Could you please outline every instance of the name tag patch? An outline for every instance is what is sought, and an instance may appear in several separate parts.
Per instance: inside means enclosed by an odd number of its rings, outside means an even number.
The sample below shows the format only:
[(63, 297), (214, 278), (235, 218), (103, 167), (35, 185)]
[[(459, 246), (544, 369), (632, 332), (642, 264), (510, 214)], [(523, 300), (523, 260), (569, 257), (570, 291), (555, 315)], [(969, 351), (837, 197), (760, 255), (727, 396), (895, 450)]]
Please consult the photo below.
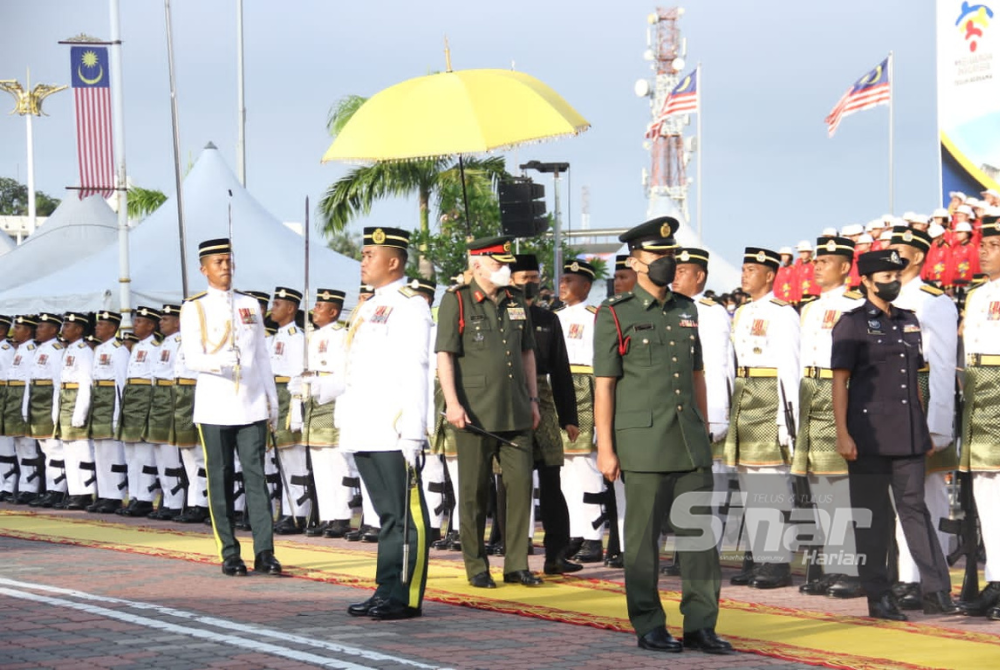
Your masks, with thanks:
[(513, 321), (526, 320), (526, 317), (524, 308), (511, 306), (507, 308), (508, 318)]

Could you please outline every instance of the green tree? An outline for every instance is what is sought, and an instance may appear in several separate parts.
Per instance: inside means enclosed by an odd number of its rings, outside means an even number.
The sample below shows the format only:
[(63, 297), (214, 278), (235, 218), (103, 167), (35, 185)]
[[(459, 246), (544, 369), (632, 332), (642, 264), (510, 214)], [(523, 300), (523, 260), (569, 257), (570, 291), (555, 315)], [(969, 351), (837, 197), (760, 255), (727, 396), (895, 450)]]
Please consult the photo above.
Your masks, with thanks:
[[(4, 177), (0, 179), (0, 215), (7, 216), (26, 216), (28, 212), (28, 190), (26, 186), (11, 178)], [(35, 190), (36, 215), (40, 217), (50, 216), (60, 203), (60, 199), (52, 197), (41, 191)]]
[(153, 189), (147, 189), (136, 186), (131, 186), (127, 192), (127, 208), (128, 218), (132, 220), (142, 220), (158, 208), (167, 200), (167, 196), (163, 192)]
[(360, 261), (363, 242), (361, 235), (357, 233), (352, 233), (346, 230), (343, 230), (332, 234), (328, 238), (327, 245), (330, 249), (350, 258)]
[[(375, 202), (392, 197), (418, 196), (419, 238), (429, 238), (431, 201), (435, 194), (440, 202), (442, 189), (452, 185), (461, 185), (456, 157), (440, 157), (420, 160), (376, 163), (355, 168), (328, 188), (319, 206), (324, 231), (329, 235), (343, 230), (353, 219), (369, 214)], [(465, 174), (467, 188), (474, 192), (492, 188), (497, 181), (507, 176), (504, 160), (498, 157), (483, 159), (467, 159)], [(332, 136), (339, 134), (350, 119), (367, 99), (352, 94), (339, 100), (330, 111), (327, 127)], [(431, 269), (425, 260), (420, 270), (422, 276), (430, 276)], [(426, 259), (428, 251), (418, 240), (422, 258)]]

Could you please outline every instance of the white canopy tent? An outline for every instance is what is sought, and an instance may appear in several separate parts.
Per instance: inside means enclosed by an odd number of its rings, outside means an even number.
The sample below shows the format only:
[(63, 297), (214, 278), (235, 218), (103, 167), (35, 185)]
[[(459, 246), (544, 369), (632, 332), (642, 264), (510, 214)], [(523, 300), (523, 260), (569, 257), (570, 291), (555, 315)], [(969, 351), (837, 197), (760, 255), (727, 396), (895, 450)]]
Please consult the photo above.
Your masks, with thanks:
[(16, 248), (16, 244), (10, 238), (7, 234), (0, 232), (0, 256), (5, 256), (8, 252), (12, 251)]
[(75, 192), (64, 199), (42, 227), (38, 229), (10, 253), (0, 257), (0, 275), (4, 276), (3, 287), (9, 289), (27, 283), (90, 257), (116, 240), (118, 232), (116, 215), (101, 197), (94, 195), (81, 200)]
[[(278, 285), (301, 289), (303, 284), (303, 238), (284, 226), (243, 189), (214, 146), (209, 143), (183, 182), (183, 196), (187, 237), (186, 254), (189, 293), (197, 293), (204, 289), (205, 282), (199, 271), (198, 242), (228, 236), (228, 204), (232, 204), (236, 288), (271, 292)], [(63, 312), (71, 310), (90, 311), (119, 308), (118, 287), (118, 245), (115, 241), (89, 257), (34, 281), (0, 292), (0, 310), (6, 313)], [(180, 302), (182, 290), (176, 202), (172, 197), (130, 233), (130, 257), (132, 306)], [(310, 249), (310, 289), (329, 288), (348, 291), (347, 305), (354, 304), (360, 282), (360, 263), (328, 249), (317, 235)]]

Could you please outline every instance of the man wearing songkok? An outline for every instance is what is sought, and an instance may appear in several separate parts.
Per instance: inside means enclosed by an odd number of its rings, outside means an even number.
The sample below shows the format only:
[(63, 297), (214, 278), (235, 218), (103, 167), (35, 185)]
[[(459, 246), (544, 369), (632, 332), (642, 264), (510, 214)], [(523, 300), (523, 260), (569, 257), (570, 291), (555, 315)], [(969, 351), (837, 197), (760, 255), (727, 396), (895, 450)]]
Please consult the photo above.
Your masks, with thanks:
[(122, 319), (121, 314), (104, 309), (96, 314), (95, 335), (99, 341), (93, 356), (90, 425), (90, 437), (93, 443), (97, 482), (97, 499), (86, 511), (106, 514), (114, 512), (121, 508), (128, 491), (126, 459), (123, 444), (116, 438), (122, 407), (122, 398), (126, 384), (130, 355), (128, 349), (115, 337)]
[(60, 386), (54, 395), (53, 419), (55, 423), (55, 436), (60, 439), (63, 449), (68, 497), (62, 507), (71, 510), (83, 510), (93, 502), (92, 497), (96, 489), (96, 467), (89, 432), (92, 390), (93, 351), (82, 338), (89, 324), (89, 315), (78, 312), (68, 312), (63, 316), (62, 335), (66, 346), (60, 376)]
[(55, 433), (54, 400), (60, 379), (63, 357), (65, 349), (57, 338), (62, 322), (61, 316), (50, 313), (41, 313), (37, 316), (36, 339), (37, 346), (29, 373), (28, 389), (22, 401), (22, 415), (28, 424), (30, 435), (37, 440), (45, 459), (45, 495), (32, 501), (29, 505), (39, 507), (52, 507), (63, 503), (67, 489), (64, 454), (61, 441)]

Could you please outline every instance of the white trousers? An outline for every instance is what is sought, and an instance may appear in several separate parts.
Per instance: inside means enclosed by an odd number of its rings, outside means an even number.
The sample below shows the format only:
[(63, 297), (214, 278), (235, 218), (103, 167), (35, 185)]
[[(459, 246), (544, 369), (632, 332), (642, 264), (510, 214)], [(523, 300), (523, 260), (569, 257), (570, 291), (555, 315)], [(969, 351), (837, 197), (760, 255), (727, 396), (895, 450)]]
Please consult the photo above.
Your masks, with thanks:
[(14, 444), (15, 450), (20, 466), (20, 474), (18, 484), (18, 492), (26, 492), (37, 493), (42, 482), (38, 468), (32, 465), (26, 465), (25, 460), (30, 461), (39, 457), (39, 450), (36, 439), (29, 437), (14, 437)]
[(973, 472), (973, 490), (980, 522), (981, 531), (986, 554), (985, 578), (987, 582), (1000, 582), (1000, 516), (997, 512), (1000, 508), (1000, 472)]
[[(722, 501), (714, 507), (717, 518), (721, 520), (723, 532), (719, 535), (718, 548), (720, 552), (731, 551), (736, 551), (739, 538), (740, 524), (737, 516), (729, 511), (730, 507), (739, 507), (742, 503), (738, 491), (733, 491), (730, 482), (737, 479), (736, 467), (727, 465), (722, 460), (714, 460), (712, 465), (713, 479), (713, 493), (723, 495)], [(729, 524), (730, 519), (735, 521)]]
[(187, 507), (208, 507), (206, 472), (204, 462), (204, 453), (200, 446), (186, 448), (179, 448), (180, 457), (189, 482), (186, 500)]
[(352, 519), (352, 511), (350, 505), (354, 489), (343, 484), (344, 478), (359, 477), (353, 466), (353, 459), (349, 459), (338, 447), (328, 447), (316, 448), (310, 447), (320, 521), (348, 520)]
[(63, 445), (67, 490), (70, 495), (89, 495), (96, 492), (96, 474), (94, 470), (84, 469), (83, 464), (94, 466), (94, 455), (90, 439), (65, 441)]
[(444, 494), (439, 491), (431, 491), (430, 486), (435, 483), (435, 488), (444, 487), (445, 477), (445, 469), (444, 460), (440, 454), (427, 454), (421, 474), (421, 481), (430, 521), (430, 527), (440, 529), (445, 512), (444, 505)]
[(125, 482), (126, 472), (117, 472), (113, 469), (127, 468), (124, 448), (121, 442), (117, 440), (94, 440), (93, 445), (97, 479), (97, 490), (99, 497), (112, 500), (124, 500), (128, 491), (128, 486), (120, 486)]
[(603, 540), (603, 525), (594, 529), (593, 522), (601, 516), (601, 505), (584, 503), (583, 499), (584, 493), (600, 493), (605, 489), (604, 480), (596, 465), (596, 453), (579, 455), (567, 455), (561, 473), (561, 485), (569, 512), (571, 537), (581, 537), (585, 540)]
[[(65, 458), (62, 441), (56, 438), (38, 439), (40, 448), (45, 456), (46, 473), (45, 475), (47, 491), (67, 492), (67, 484), (65, 466)], [(62, 462), (64, 464), (60, 467), (53, 464)]]
[(311, 511), (311, 501), (306, 497), (301, 503), (297, 502), (304, 497), (308, 490), (306, 484), (296, 482), (306, 481), (308, 474), (306, 446), (298, 444), (278, 449), (278, 454), (283, 475), (282, 485), (283, 489), (282, 516), (308, 517)]
[(4, 459), (0, 464), (0, 491), (11, 493), (15, 491), (18, 478), (17, 475), (17, 455), (14, 442), (15, 438), (7, 436), (0, 436), (0, 456)]
[(455, 502), (455, 507), (451, 514), (449, 521), (449, 531), (460, 531), (460, 524), (458, 511), (459, 509), (459, 472), (457, 455), (445, 456), (445, 467), (447, 468), (454, 492)]
[[(950, 517), (947, 483), (945, 477), (946, 473), (942, 471), (927, 474), (925, 481), (925, 503), (930, 514), (931, 522), (937, 533), (942, 552), (947, 556), (949, 544), (953, 539), (952, 535), (939, 530), (939, 519)], [(919, 571), (911, 555), (897, 515), (895, 529), (898, 551), (898, 567), (899, 581), (907, 583), (920, 583)]]
[(737, 470), (741, 490), (745, 496), (745, 522), (744, 529), (755, 563), (791, 563), (793, 548), (785, 545), (786, 516), (792, 510), (793, 494), (788, 466), (750, 466), (738, 465)]
[(151, 492), (150, 488), (156, 480), (158, 476), (151, 471), (156, 470), (154, 451), (154, 445), (146, 442), (137, 442), (135, 443), (124, 443), (124, 450), (128, 471), (128, 485), (129, 499), (145, 502), (152, 502), (154, 498), (155, 487)]
[(180, 471), (183, 467), (178, 447), (168, 444), (154, 444), (153, 449), (153, 454), (161, 486), (163, 499), (163, 507), (174, 510), (183, 509), (185, 498), (185, 492), (183, 487), (178, 488), (181, 484)]

